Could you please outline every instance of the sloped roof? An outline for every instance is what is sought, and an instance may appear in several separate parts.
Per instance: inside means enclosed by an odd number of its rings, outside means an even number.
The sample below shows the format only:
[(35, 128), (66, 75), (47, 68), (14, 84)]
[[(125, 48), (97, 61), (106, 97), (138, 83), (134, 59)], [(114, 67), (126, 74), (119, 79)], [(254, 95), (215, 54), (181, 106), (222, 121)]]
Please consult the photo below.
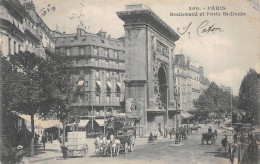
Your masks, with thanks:
[(87, 34), (80, 36), (68, 34), (60, 36), (55, 38), (56, 40), (56, 47), (69, 47), (78, 46), (93, 45), (95, 46), (108, 48), (112, 49), (116, 49), (124, 51), (125, 50), (125, 46), (123, 42), (119, 40), (111, 38), (106, 38), (106, 39), (94, 34), (88, 33)]

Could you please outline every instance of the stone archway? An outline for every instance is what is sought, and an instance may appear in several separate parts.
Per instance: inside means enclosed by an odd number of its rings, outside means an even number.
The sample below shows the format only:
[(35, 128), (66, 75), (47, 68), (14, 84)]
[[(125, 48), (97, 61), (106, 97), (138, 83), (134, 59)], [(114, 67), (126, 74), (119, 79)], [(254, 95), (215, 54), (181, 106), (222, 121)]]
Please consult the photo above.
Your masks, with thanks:
[(167, 82), (167, 75), (166, 71), (167, 72), (164, 66), (162, 65), (161, 65), (158, 71), (158, 79), (159, 85), (158, 83), (159, 87), (159, 91), (161, 104), (161, 107), (163, 107), (163, 109), (167, 109), (167, 95), (168, 97), (167, 90), (168, 85)]

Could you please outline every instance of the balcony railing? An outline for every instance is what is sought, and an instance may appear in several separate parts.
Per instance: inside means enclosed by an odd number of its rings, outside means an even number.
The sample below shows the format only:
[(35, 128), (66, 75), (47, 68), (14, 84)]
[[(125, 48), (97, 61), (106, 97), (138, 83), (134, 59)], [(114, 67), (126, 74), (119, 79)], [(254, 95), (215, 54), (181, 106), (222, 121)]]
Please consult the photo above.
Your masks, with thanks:
[(39, 41), (41, 41), (41, 38), (39, 32), (30, 25), (27, 23), (25, 25), (25, 30), (31, 33), (31, 35), (37, 39)]
[(96, 106), (120, 106), (120, 102), (106, 102), (92, 101), (93, 102), (89, 101), (80, 101), (73, 103), (72, 106), (93, 106), (91, 105)]
[(48, 51), (52, 53), (54, 53), (55, 50), (48, 42), (47, 45), (45, 48), (47, 48)]

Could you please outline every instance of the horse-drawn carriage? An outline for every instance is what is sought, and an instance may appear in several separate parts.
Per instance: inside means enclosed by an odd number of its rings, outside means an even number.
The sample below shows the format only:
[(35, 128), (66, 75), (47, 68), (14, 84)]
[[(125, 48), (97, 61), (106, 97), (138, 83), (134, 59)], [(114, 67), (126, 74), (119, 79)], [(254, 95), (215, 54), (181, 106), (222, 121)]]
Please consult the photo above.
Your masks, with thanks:
[(202, 138), (201, 142), (203, 145), (205, 140), (207, 143), (208, 144), (210, 140), (212, 146), (213, 144), (214, 146), (217, 136), (217, 131), (214, 132), (202, 133)]
[(103, 155), (110, 154), (111, 156), (115, 155), (119, 155), (119, 154), (122, 149), (126, 155), (129, 151), (133, 151), (134, 149), (135, 143), (135, 139), (134, 135), (135, 131), (135, 127), (131, 124), (131, 120), (125, 117), (124, 118), (120, 117), (115, 117), (113, 118), (107, 122), (106, 127), (106, 134), (102, 139), (98, 137), (95, 142), (95, 146), (98, 151), (100, 156), (103, 154)]
[(193, 126), (190, 127), (190, 132), (192, 135), (192, 131), (195, 131), (195, 134), (198, 134), (198, 130), (201, 129), (201, 125), (200, 127), (199, 123), (194, 123)]
[(61, 146), (61, 148), (63, 155), (64, 159), (67, 158), (74, 156), (75, 153), (77, 153), (83, 156), (84, 158), (88, 152), (88, 146), (86, 142), (86, 132), (68, 132), (68, 142), (66, 142), (66, 146)]

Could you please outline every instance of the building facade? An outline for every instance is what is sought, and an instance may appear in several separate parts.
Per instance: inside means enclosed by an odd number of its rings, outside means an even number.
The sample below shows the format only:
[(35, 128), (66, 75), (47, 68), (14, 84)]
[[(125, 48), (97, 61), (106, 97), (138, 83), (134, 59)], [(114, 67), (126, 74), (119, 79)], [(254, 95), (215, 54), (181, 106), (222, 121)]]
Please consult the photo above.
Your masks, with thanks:
[(179, 36), (163, 21), (150, 9), (143, 5), (139, 4), (137, 5), (127, 5), (125, 11), (117, 12), (118, 17), (125, 22), (124, 26), (125, 30), (126, 58), (126, 78), (125, 83), (126, 87), (125, 94), (125, 109), (126, 113), (133, 113), (135, 118), (136, 117), (140, 118), (139, 127), (139, 132), (144, 134), (150, 131), (162, 131), (170, 127), (174, 127), (176, 124), (176, 113), (177, 115), (176, 105), (174, 97), (173, 66), (173, 56), (175, 46), (174, 42), (178, 40)]
[(117, 113), (124, 112), (120, 105), (124, 100), (124, 93), (125, 87), (124, 83), (125, 77), (125, 46), (123, 41), (106, 36), (106, 32), (100, 30), (97, 34), (94, 34), (86, 32), (83, 24), (80, 24), (75, 34), (67, 34), (58, 32), (54, 32), (54, 37), (56, 41), (56, 51), (68, 57), (70, 61), (70, 65), (71, 77), (75, 87), (75, 90), (79, 89), (78, 101), (71, 105), (77, 112), (77, 117), (94, 117), (97, 119), (115, 115)]
[(192, 62), (190, 58), (190, 57), (180, 54), (176, 55), (175, 56), (175, 69), (174, 69), (176, 81), (176, 90), (180, 97), (180, 108), (183, 112), (187, 112), (195, 109), (193, 105), (193, 101), (197, 99), (203, 91), (207, 89), (210, 84), (209, 80), (204, 76), (203, 67), (201, 66), (196, 62)]
[(46, 59), (53, 55), (55, 46), (53, 38), (51, 36), (51, 31), (41, 18), (39, 16), (35, 10), (35, 7), (32, 1), (12, 0), (2, 0), (0, 3), (0, 34), (1, 38), (0, 42), (0, 46), (2, 53), (6, 56), (10, 54), (18, 53), (20, 51), (28, 51)]

